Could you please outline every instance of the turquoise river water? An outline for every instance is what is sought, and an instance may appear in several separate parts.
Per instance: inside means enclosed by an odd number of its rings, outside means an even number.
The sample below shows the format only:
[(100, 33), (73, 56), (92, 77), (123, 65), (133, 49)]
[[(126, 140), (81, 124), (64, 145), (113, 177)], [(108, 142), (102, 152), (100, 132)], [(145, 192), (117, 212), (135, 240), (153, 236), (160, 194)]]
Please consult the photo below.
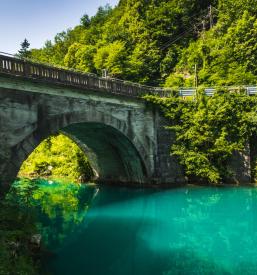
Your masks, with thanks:
[(64, 188), (57, 184), (43, 183), (45, 191), (34, 194), (35, 200), (39, 202), (37, 223), (44, 240), (48, 254), (45, 261), (44, 272), (60, 275), (155, 275), (188, 274), (257, 274), (257, 189), (251, 188), (220, 188), (196, 187), (165, 190), (139, 189), (131, 189), (119, 187), (89, 186), (73, 187), (68, 185)]

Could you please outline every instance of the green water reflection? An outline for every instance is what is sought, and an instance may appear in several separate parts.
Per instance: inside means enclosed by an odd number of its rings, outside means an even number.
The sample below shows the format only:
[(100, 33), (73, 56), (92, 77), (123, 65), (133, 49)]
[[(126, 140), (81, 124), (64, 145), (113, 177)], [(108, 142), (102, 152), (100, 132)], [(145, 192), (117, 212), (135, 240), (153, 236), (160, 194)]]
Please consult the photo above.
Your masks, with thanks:
[(77, 229), (79, 224), (82, 223), (88, 210), (90, 204), (97, 190), (94, 186), (86, 185), (88, 186), (81, 186), (76, 184), (60, 183), (50, 181), (42, 180), (31, 181), (27, 179), (23, 179), (14, 183), (11, 195), (14, 199), (18, 199), (20, 207), (28, 208), (30, 213), (33, 215), (36, 221), (36, 225), (44, 241), (44, 243), (48, 249), (55, 249), (61, 245), (67, 236), (74, 233), (73, 232)]
[(72, 274), (107, 275), (135, 275), (206, 274), (257, 274), (257, 190), (248, 188), (185, 188), (169, 190), (144, 190), (113, 187), (74, 186), (43, 183), (41, 187), (33, 194), (33, 203), (38, 214), (37, 219), (38, 226), (49, 249), (56, 255), (47, 259), (47, 271), (60, 275)]

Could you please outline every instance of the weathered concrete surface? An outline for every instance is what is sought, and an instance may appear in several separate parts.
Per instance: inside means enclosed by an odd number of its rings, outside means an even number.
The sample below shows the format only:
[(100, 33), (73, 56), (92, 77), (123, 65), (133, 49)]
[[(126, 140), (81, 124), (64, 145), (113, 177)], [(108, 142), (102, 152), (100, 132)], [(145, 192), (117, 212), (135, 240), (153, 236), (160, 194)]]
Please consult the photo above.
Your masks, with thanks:
[(62, 131), (77, 142), (80, 147), (87, 152), (93, 166), (99, 175), (99, 180), (105, 182), (109, 181), (113, 182), (117, 181), (127, 183), (154, 183), (158, 184), (167, 183), (182, 183), (186, 181), (181, 168), (175, 159), (168, 154), (173, 138), (168, 130), (164, 130), (165, 121), (158, 111), (141, 100), (111, 94), (81, 90), (64, 86), (44, 83), (5, 76), (0, 76), (0, 183), (8, 186), (15, 178), (23, 162), (42, 140), (53, 134)]

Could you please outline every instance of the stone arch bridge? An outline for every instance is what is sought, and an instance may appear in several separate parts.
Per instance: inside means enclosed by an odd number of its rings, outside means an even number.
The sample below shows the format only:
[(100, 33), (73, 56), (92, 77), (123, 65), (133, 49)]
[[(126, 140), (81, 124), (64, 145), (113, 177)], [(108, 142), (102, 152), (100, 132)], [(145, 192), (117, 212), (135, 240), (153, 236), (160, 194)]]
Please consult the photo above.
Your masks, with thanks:
[(182, 171), (174, 158), (169, 155), (169, 149), (172, 138), (169, 132), (163, 128), (165, 121), (157, 109), (146, 104), (140, 97), (143, 93), (148, 93), (150, 88), (145, 86), (109, 79), (99, 78), (94, 75), (77, 73), (17, 59), (0, 55), (0, 183), (8, 186), (16, 177), (21, 165), (42, 140), (51, 135), (61, 131), (75, 141), (87, 154), (93, 167), (99, 176), (99, 182), (116, 182), (146, 184), (157, 183), (180, 183), (185, 181)]
[[(52, 67), (2, 55), (0, 55), (0, 183), (6, 188), (15, 179), (22, 163), (43, 140), (51, 135), (61, 131), (77, 143), (87, 154), (92, 166), (97, 172), (99, 181), (104, 182), (134, 183), (141, 184), (177, 184), (186, 182), (183, 172), (176, 159), (170, 155), (170, 148), (173, 138), (172, 134), (165, 129), (166, 121), (157, 108), (140, 99), (142, 95), (148, 93), (162, 93), (163, 90), (108, 78), (100, 78), (92, 74), (84, 74)], [(240, 176), (245, 172), (241, 170), (237, 172)]]

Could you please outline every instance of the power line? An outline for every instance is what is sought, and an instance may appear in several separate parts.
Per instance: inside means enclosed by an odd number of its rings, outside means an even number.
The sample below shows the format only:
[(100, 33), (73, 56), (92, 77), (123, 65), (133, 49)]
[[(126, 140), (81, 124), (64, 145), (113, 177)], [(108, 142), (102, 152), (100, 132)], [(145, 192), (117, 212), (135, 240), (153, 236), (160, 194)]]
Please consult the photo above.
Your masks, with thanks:
[[(193, 28), (195, 28), (195, 23), (190, 25), (193, 27), (191, 28), (187, 28), (186, 30), (179, 34), (175, 37), (167, 41), (163, 46), (166, 47), (164, 46), (170, 43), (170, 42), (175, 43), (172, 41), (176, 40), (177, 42), (177, 37), (181, 37), (179, 36), (183, 35)], [(205, 15), (208, 10), (206, 8), (204, 11), (203, 9), (200, 13), (196, 14), (193, 15), (189, 17), (189, 22), (192, 21), (193, 21), (193, 19), (197, 17), (197, 18), (202, 15), (203, 15), (204, 13)]]
[[(207, 31), (206, 30), (206, 20), (209, 19), (209, 28), (212, 28), (214, 24), (214, 17), (215, 13), (213, 12), (218, 12), (218, 9), (215, 8), (211, 6), (209, 6), (208, 9), (206, 9), (197, 14), (190, 17), (188, 18), (191, 19), (198, 17), (199, 18), (198, 22), (195, 22), (192, 26), (191, 28), (188, 28), (181, 33), (179, 34), (175, 37), (166, 42), (166, 43), (159, 49), (164, 50), (182, 38), (187, 34), (194, 30), (194, 29), (198, 30), (199, 27), (202, 26), (201, 32)], [(203, 15), (205, 16), (200, 16)], [(207, 16), (206, 14), (207, 12)]]
[(171, 45), (173, 44), (182, 38), (191, 31), (195, 30), (198, 27), (202, 25), (202, 22), (199, 23), (194, 25), (190, 28), (188, 28), (177, 36), (173, 38), (173, 39), (169, 41), (161, 47), (161, 50), (165, 50), (167, 48)]

